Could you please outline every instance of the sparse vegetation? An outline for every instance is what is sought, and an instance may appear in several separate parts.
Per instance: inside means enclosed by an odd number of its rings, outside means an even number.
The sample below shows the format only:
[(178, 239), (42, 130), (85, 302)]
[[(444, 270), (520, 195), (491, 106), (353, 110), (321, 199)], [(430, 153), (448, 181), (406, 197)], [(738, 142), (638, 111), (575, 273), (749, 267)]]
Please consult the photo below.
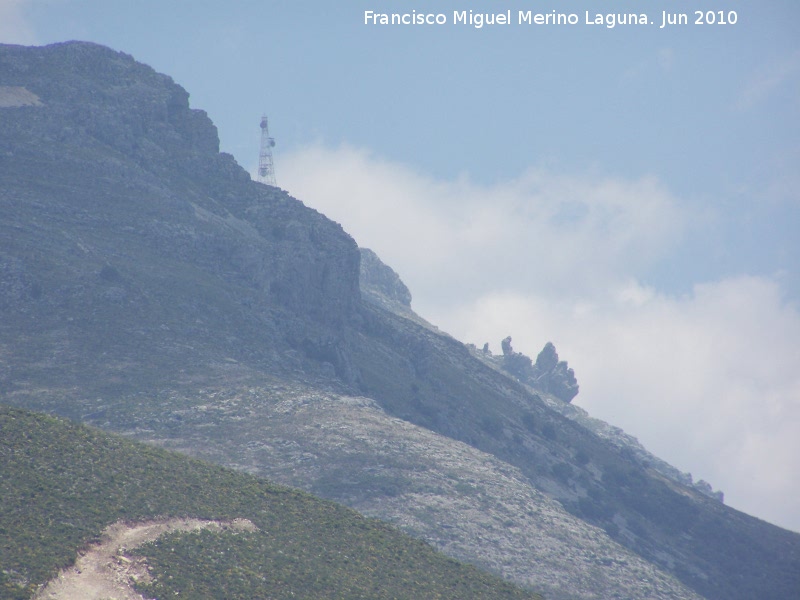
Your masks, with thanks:
[(52, 417), (0, 406), (0, 566), (0, 599), (29, 599), (38, 587), (75, 560), (78, 549), (97, 540), (104, 527), (118, 520), (137, 521), (167, 516), (226, 520), (241, 517), (250, 519), (260, 530), (234, 536), (211, 532), (171, 534), (136, 551), (152, 565), (153, 582), (139, 584), (142, 590), (161, 598), (370, 598), (532, 599), (538, 597), (472, 567), (441, 556), (423, 542), (412, 540), (385, 524), (361, 516), (347, 508), (239, 473)]

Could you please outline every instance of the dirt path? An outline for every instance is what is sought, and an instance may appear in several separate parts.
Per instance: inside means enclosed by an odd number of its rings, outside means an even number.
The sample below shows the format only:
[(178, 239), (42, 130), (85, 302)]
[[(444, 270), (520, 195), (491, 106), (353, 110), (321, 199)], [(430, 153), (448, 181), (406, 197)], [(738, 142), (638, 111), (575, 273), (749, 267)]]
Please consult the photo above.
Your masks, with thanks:
[(34, 600), (147, 600), (132, 588), (133, 580), (149, 578), (147, 566), (143, 560), (132, 560), (124, 556), (125, 551), (157, 539), (164, 534), (176, 531), (191, 531), (203, 529), (251, 531), (257, 529), (248, 519), (236, 519), (232, 521), (211, 521), (196, 519), (171, 519), (134, 524), (114, 523), (105, 529), (101, 543), (89, 548), (87, 552), (79, 557), (73, 567), (63, 570), (34, 596)]

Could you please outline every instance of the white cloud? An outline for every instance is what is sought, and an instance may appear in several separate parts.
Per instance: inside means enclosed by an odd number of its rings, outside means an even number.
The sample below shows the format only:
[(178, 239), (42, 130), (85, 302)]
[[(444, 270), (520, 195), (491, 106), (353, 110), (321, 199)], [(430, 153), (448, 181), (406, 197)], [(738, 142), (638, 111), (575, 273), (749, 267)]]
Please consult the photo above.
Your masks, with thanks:
[(36, 44), (37, 40), (33, 30), (24, 15), (24, 5), (28, 0), (0, 0), (0, 43), (28, 45)]
[(441, 182), (356, 149), (314, 146), (281, 157), (281, 181), (295, 196), (341, 223), (362, 246), (371, 247), (402, 276), (414, 295), (414, 305), (419, 313), (465, 342), (489, 342), (496, 351), (502, 338), (512, 334), (515, 349), (534, 355), (549, 339), (576, 370), (582, 392), (575, 401), (593, 414), (625, 429), (663, 458), (722, 489), (732, 506), (800, 531), (795, 499), (800, 496), (800, 373), (800, 312), (783, 300), (778, 283), (766, 277), (737, 277), (695, 285), (690, 295), (672, 296), (644, 286), (637, 281), (655, 261), (669, 256), (696, 215), (689, 213), (657, 180), (646, 178), (630, 181), (589, 174), (566, 176), (533, 169), (513, 181), (492, 186), (476, 185), (466, 177)]
[(300, 198), (342, 224), (360, 245), (373, 248), (404, 277), (412, 292), (431, 303), (437, 296), (470, 295), (497, 289), (536, 289), (561, 294), (603, 286), (619, 272), (638, 272), (683, 234), (686, 217), (673, 198), (651, 177), (631, 182), (612, 178), (560, 176), (532, 169), (514, 181), (489, 187), (472, 183), (466, 177), (446, 182), (437, 181), (400, 166), (376, 158), (363, 151), (345, 147), (334, 151), (316, 146), (282, 157), (281, 182)]
[(783, 301), (777, 283), (766, 278), (744, 277), (697, 285), (690, 296), (670, 297), (632, 283), (615, 288), (604, 298), (578, 298), (559, 303), (535, 294), (490, 294), (431, 319), (464, 340), (479, 344), (490, 340), (496, 350), (503, 336), (513, 334), (515, 349), (534, 355), (550, 338), (577, 373), (582, 393), (574, 400), (593, 414), (634, 434), (654, 453), (724, 491), (729, 505), (800, 531), (800, 518), (796, 510), (796, 498), (800, 496), (800, 483), (794, 475), (800, 471), (800, 312)]

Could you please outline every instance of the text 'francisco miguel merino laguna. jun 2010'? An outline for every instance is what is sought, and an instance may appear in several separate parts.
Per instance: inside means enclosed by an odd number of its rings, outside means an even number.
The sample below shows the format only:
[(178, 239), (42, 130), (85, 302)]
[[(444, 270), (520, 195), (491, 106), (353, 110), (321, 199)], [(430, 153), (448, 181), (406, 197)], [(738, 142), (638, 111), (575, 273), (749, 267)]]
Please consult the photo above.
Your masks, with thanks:
[(582, 14), (551, 11), (539, 13), (530, 10), (524, 11), (508, 11), (493, 13), (478, 12), (471, 10), (457, 10), (450, 13), (427, 13), (414, 10), (404, 13), (383, 13), (365, 9), (363, 24), (368, 25), (396, 25), (400, 26), (417, 25), (462, 25), (480, 29), (486, 26), (526, 25), (531, 26), (600, 26), (611, 29), (621, 26), (656, 26), (660, 29), (675, 26), (716, 26), (737, 25), (739, 15), (733, 10), (698, 10), (686, 13), (679, 13), (662, 11), (652, 16), (647, 13), (601, 13), (586, 11)]

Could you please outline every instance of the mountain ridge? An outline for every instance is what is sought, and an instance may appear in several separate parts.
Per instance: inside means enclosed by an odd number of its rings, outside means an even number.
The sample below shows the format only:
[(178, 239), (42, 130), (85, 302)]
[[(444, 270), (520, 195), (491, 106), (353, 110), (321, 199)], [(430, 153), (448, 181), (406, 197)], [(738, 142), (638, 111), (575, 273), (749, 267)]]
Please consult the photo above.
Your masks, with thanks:
[[(364, 300), (370, 290), (359, 282), (363, 254), (342, 228), (280, 190), (251, 182), (245, 171), (219, 149), (216, 130), (203, 112), (189, 107), (188, 94), (168, 78), (124, 55), (93, 44), (74, 43), (38, 48), (0, 46), (0, 86), (27, 89), (41, 104), (0, 108), (0, 207), (6, 217), (0, 224), (0, 308), (10, 317), (0, 324), (0, 392), (10, 404), (52, 412), (194, 453), (215, 447), (214, 461), (248, 469), (248, 442), (276, 446), (284, 434), (239, 443), (232, 434), (243, 421), (263, 422), (297, 385), (337, 398), (369, 397), (384, 414), (388, 428), (403, 421), (472, 448), (518, 469), (523, 481), (605, 535), (708, 598), (782, 598), (800, 588), (800, 537), (731, 509), (665, 476), (554, 410), (526, 386), (480, 361), (467, 347), (416, 317), (399, 294), (391, 307)], [(362, 490), (378, 507), (413, 489), (414, 479), (403, 474)], [(368, 445), (354, 467), (345, 451), (336, 456), (345, 481), (358, 481), (372, 464)], [(550, 592), (585, 598), (586, 592), (568, 581)], [(255, 389), (249, 404), (232, 409), (232, 397), (245, 397)], [(450, 552), (480, 552), (480, 543), (472, 542)], [(301, 449), (292, 460), (314, 459), (314, 453)], [(450, 490), (468, 499), (472, 487)], [(391, 276), (381, 284), (402, 292)], [(325, 480), (308, 482), (324, 492)], [(688, 593), (678, 585), (670, 597)], [(434, 535), (447, 538), (445, 526)], [(598, 572), (611, 573), (601, 561)], [(291, 475), (291, 460), (282, 467)]]

